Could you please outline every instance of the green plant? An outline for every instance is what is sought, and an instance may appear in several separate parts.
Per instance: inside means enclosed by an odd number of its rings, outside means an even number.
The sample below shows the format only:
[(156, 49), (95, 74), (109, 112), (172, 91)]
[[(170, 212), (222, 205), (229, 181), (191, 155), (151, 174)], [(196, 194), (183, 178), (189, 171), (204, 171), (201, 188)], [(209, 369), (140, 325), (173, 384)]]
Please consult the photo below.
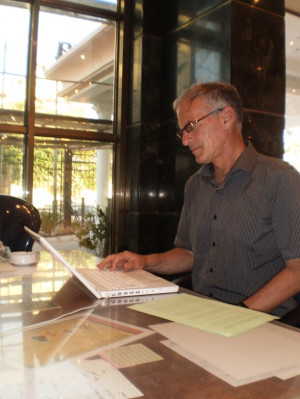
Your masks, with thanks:
[(59, 225), (60, 221), (59, 216), (57, 213), (47, 212), (43, 211), (45, 212), (40, 212), (41, 222), (41, 230), (47, 234), (49, 234), (50, 235), (55, 228), (56, 227)]
[(103, 257), (105, 254), (106, 241), (108, 233), (108, 220), (106, 215), (100, 207), (101, 206), (97, 206), (95, 214), (89, 213), (86, 216), (84, 222), (82, 226), (76, 234), (79, 239), (79, 246), (84, 247), (93, 252), (98, 256)]

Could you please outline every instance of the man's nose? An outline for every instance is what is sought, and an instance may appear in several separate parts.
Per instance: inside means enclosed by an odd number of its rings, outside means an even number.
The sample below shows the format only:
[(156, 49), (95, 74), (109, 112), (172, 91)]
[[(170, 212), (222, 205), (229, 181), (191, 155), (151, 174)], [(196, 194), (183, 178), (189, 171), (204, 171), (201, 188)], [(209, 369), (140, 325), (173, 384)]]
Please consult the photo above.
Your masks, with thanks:
[(192, 141), (193, 137), (194, 136), (190, 133), (185, 132), (187, 131), (183, 131), (182, 142), (183, 146), (188, 146), (191, 141)]

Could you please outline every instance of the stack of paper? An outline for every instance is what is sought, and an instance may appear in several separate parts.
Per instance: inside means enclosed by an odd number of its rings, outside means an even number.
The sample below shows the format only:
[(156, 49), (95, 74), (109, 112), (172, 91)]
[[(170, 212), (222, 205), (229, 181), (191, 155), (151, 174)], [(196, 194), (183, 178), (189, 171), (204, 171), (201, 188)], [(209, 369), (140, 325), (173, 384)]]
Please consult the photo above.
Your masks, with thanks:
[(264, 313), (250, 310), (245, 308), (232, 305), (213, 300), (207, 299), (193, 295), (185, 294), (178, 294), (165, 298), (142, 304), (133, 305), (129, 307), (135, 310), (153, 315), (203, 330), (229, 337), (234, 336), (255, 327), (275, 319), (278, 317)]
[(257, 312), (185, 294), (180, 294), (167, 299), (139, 305), (132, 305), (133, 309), (175, 321), (151, 326), (151, 328), (168, 339), (164, 344), (180, 354), (233, 386), (238, 386), (274, 376), (284, 379), (300, 374), (300, 336), (298, 331), (287, 328), (277, 323), (267, 323), (275, 318), (261, 312)]
[(265, 324), (234, 337), (228, 338), (202, 331), (176, 323), (166, 323), (158, 325), (154, 325), (150, 327), (170, 340), (163, 343), (183, 356), (230, 384), (234, 386), (238, 386), (275, 376), (281, 379), (287, 379), (300, 374), (300, 341), (299, 333), (281, 326), (269, 323)]

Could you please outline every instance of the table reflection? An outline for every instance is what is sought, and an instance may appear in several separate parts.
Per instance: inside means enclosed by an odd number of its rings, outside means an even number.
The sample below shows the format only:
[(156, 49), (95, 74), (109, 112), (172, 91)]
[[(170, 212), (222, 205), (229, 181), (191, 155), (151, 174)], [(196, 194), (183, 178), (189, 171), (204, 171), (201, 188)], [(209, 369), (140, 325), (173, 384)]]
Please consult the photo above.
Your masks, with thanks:
[[(13, 329), (21, 328), (33, 323), (42, 321), (46, 318), (59, 316), (61, 314), (67, 313), (80, 307), (91, 305), (95, 300), (81, 285), (64, 267), (45, 251), (41, 251), (39, 255), (37, 264), (32, 266), (15, 266), (12, 272), (2, 272), (0, 262), (0, 306), (1, 328), (0, 333), (4, 333)], [(67, 261), (71, 263), (76, 267), (96, 268), (99, 259), (92, 255), (82, 251), (77, 250), (75, 251), (60, 251)]]
[[(0, 335), (1, 345), (0, 368), (0, 398), (48, 398), (81, 397), (97, 398), (107, 394), (102, 390), (113, 391), (118, 385), (118, 380), (122, 379), (121, 389), (136, 390), (122, 375), (101, 359), (100, 349), (113, 345), (126, 343), (139, 334), (146, 334), (143, 328), (131, 328), (121, 322), (113, 321), (94, 312), (101, 301), (95, 298), (61, 265), (46, 252), (42, 251), (39, 255), (37, 265), (14, 267), (12, 271), (4, 271), (4, 262), (0, 268)], [(66, 260), (77, 268), (95, 268), (100, 259), (81, 251), (60, 251)], [(115, 378), (116, 383), (111, 384), (111, 378)]]

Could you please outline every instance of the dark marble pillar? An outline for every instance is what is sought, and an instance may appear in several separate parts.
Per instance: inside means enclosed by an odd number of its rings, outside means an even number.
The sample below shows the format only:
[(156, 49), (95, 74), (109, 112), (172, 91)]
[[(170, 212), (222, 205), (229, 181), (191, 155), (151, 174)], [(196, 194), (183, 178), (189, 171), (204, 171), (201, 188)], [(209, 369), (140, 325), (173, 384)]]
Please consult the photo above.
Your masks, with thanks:
[(176, 136), (177, 121), (172, 108), (173, 99), (194, 82), (221, 80), (237, 85), (242, 97), (245, 116), (244, 131), (245, 138), (250, 138), (257, 149), (266, 154), (281, 157), (283, 152), (282, 138), (284, 119), (285, 77), (284, 22), (284, 2), (271, 0), (241, 0), (237, 1), (213, 0), (131, 0), (134, 10), (131, 20), (131, 67), (128, 125), (127, 129), (125, 206), (126, 232), (124, 241), (117, 250), (128, 249), (142, 253), (160, 252), (172, 248), (182, 204), (184, 185), (187, 179), (198, 167), (189, 151), (182, 147)]
[(283, 157), (283, 138), (285, 103), (285, 42), (284, 19), (284, 1), (249, 1), (233, 2), (232, 11), (231, 68), (231, 81), (239, 90), (243, 99), (244, 115), (244, 136), (249, 137), (258, 151), (276, 157)]

